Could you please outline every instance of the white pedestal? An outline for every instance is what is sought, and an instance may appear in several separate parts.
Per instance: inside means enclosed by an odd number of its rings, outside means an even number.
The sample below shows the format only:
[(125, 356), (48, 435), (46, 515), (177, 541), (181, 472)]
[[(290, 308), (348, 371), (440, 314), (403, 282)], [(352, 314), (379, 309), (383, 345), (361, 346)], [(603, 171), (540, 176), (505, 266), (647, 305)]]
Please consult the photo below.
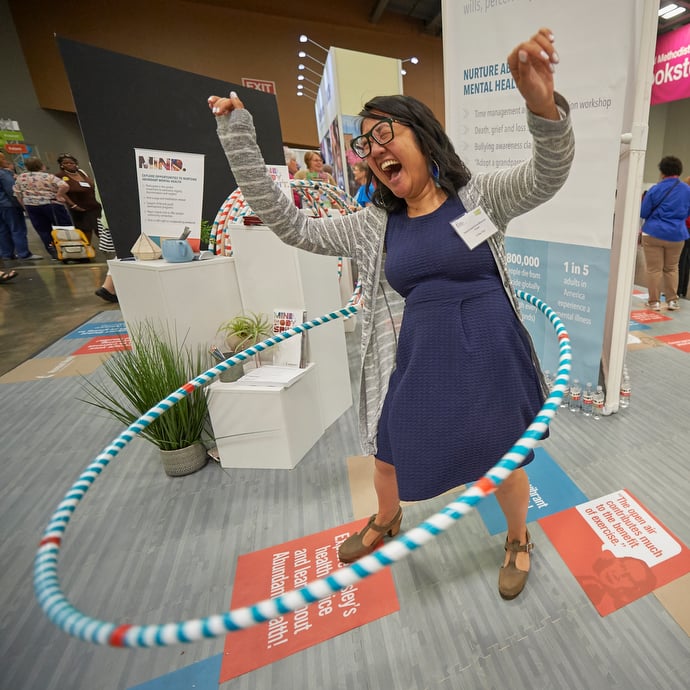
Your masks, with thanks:
[(304, 375), (288, 387), (264, 387), (243, 385), (239, 382), (231, 383), (214, 382), (207, 389), (210, 416), (222, 468), (293, 469), (320, 437), (324, 430), (319, 409), (319, 404), (316, 366), (312, 362), (307, 368)]
[[(245, 311), (261, 312), (272, 314), (274, 309), (281, 307), (307, 309), (307, 320), (338, 310), (342, 303), (338, 278), (338, 258), (312, 254), (283, 244), (266, 226), (237, 226), (230, 231), (236, 261), (238, 285)], [(317, 401), (320, 406), (324, 429), (328, 427), (352, 405), (352, 400), (344, 322), (340, 319), (309, 331), (309, 360), (317, 364)]]
[(217, 340), (217, 329), (223, 321), (243, 311), (236, 274), (234, 258), (226, 257), (215, 257), (210, 259), (185, 263), (169, 263), (163, 260), (145, 261), (131, 261), (109, 260), (108, 264), (115, 286), (124, 320), (130, 333), (140, 322), (149, 321), (157, 322), (182, 344), (183, 342), (193, 350), (200, 344), (206, 349)]

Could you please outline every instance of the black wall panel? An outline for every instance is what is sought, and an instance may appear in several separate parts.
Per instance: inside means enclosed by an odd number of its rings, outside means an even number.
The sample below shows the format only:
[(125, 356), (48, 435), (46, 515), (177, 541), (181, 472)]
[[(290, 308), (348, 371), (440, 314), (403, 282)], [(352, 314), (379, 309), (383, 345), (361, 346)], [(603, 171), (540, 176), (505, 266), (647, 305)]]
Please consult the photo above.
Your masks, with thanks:
[(260, 147), (267, 164), (284, 164), (281, 129), (275, 97), (265, 93), (58, 37), (57, 41), (67, 71), (81, 129), (119, 258), (131, 256), (130, 250), (141, 231), (134, 149), (141, 148), (205, 154), (203, 209), (202, 218), (212, 221), (224, 200), (237, 187), (215, 132), (215, 119), (208, 108), (207, 99), (210, 95), (226, 95), (234, 89), (253, 115)]

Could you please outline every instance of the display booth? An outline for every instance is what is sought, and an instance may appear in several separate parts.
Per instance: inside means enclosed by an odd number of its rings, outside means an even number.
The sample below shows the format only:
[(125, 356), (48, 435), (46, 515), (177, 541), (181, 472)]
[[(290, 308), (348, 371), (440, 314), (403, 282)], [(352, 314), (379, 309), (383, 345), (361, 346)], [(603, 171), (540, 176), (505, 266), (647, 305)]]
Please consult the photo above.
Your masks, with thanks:
[(333, 175), (338, 185), (354, 197), (357, 191), (351, 167), (358, 159), (348, 146), (353, 136), (359, 135), (357, 115), (368, 100), (382, 94), (402, 94), (401, 60), (331, 46), (326, 60), (315, 103), (315, 111), (322, 158), (333, 167)]
[[(306, 312), (308, 320), (333, 311), (341, 303), (337, 258), (316, 255), (285, 245), (265, 226), (246, 227), (238, 224), (233, 230), (234, 257), (217, 256), (207, 260), (182, 263), (169, 263), (163, 260), (141, 261), (111, 260), (109, 264), (125, 322), (130, 332), (144, 321), (156, 322), (180, 343), (207, 348), (217, 342), (219, 325), (239, 313), (262, 313), (272, 316), (274, 310), (288, 308)], [(307, 339), (307, 365), (302, 375), (285, 385), (246, 385), (242, 380), (232, 383), (216, 381), (208, 387), (209, 412), (222, 467), (230, 468), (293, 468), (333, 422), (352, 405), (352, 396), (343, 320), (337, 320), (298, 337)]]

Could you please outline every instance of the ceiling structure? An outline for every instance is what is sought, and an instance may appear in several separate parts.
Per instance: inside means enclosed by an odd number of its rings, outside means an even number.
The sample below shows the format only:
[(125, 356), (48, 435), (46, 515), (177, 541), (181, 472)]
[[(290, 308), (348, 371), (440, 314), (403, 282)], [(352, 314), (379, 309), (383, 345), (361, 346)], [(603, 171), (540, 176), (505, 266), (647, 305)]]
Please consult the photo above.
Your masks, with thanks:
[(441, 0), (375, 0), (369, 17), (369, 22), (376, 23), (385, 12), (389, 12), (404, 15), (410, 19), (422, 22), (424, 32), (434, 36), (440, 36), (442, 32), (441, 7)]
[[(413, 20), (422, 21), (423, 31), (435, 36), (440, 36), (442, 32), (441, 0), (372, 0), (372, 7), (369, 19), (372, 23), (376, 23), (385, 12), (389, 12), (404, 15)], [(660, 4), (661, 8), (674, 4), (687, 10), (685, 12), (667, 20), (659, 18), (657, 34), (661, 34), (675, 29), (690, 22), (690, 0), (661, 0)]]

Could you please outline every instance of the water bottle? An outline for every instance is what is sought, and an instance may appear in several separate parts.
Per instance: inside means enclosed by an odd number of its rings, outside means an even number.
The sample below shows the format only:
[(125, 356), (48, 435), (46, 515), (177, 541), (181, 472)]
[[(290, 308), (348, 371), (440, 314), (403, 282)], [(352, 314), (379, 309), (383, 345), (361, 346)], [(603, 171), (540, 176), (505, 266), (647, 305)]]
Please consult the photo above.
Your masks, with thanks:
[[(566, 386), (563, 393), (563, 396), (560, 403), (560, 408), (564, 408), (568, 407), (569, 401), (569, 390), (570, 390), (568, 386)], [(554, 385), (555, 383), (555, 378), (554, 380)]]
[(587, 382), (582, 398), (582, 411), (585, 416), (592, 416), (593, 400), (593, 391), (591, 382)]
[(605, 397), (602, 386), (598, 385), (595, 392), (593, 396), (593, 402), (592, 417), (597, 420), (601, 418), (603, 415), (604, 406), (605, 402)]
[(550, 392), (553, 389), (554, 379), (553, 375), (551, 374), (550, 370), (545, 370), (544, 373), (544, 378), (547, 386)]
[(578, 379), (575, 379), (570, 389), (569, 400), (569, 410), (572, 412), (579, 412), (581, 408), (581, 403), (582, 389)]
[(629, 407), (630, 402), (631, 390), (631, 386), (629, 377), (627, 373), (624, 373), (620, 389), (619, 405), (621, 408), (625, 408)]

